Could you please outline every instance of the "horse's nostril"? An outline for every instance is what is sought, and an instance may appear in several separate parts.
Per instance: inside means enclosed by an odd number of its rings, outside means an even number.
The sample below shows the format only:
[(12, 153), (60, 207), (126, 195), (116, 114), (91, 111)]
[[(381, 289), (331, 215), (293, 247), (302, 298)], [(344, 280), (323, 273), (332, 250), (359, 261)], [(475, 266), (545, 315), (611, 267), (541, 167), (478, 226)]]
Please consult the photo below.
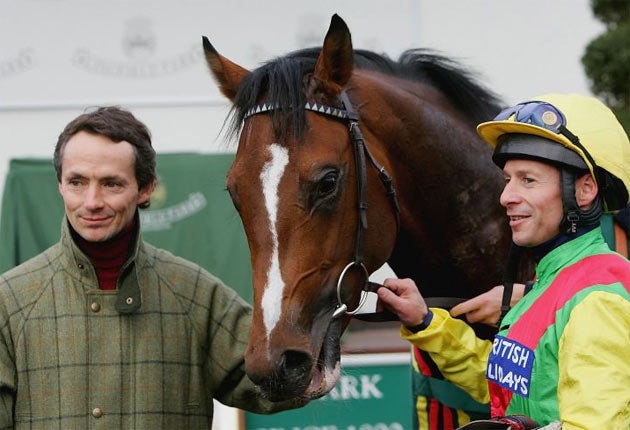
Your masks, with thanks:
[(308, 353), (297, 350), (285, 350), (274, 360), (268, 361), (254, 360), (254, 362), (250, 361), (247, 369), (247, 373), (250, 379), (256, 384), (260, 386), (268, 398), (273, 401), (280, 401), (302, 395), (308, 387), (311, 381), (311, 370), (313, 359)]
[(312, 365), (312, 359), (311, 355), (301, 351), (293, 350), (287, 350), (282, 354), (278, 368), (281, 373), (282, 374), (293, 377), (299, 377), (309, 373)]

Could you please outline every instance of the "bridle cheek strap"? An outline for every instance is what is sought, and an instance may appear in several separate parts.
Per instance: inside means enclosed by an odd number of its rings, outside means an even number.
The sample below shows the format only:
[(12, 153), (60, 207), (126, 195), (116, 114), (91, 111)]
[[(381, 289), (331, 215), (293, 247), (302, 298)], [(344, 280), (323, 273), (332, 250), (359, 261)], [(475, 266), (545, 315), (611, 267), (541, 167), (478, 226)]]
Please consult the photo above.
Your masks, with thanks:
[[(348, 122), (348, 127), (353, 149), (357, 179), (357, 203), (358, 219), (353, 260), (344, 270), (338, 281), (337, 288), (338, 305), (333, 314), (333, 320), (347, 314), (358, 317), (358, 313), (365, 302), (365, 293), (361, 298), (357, 307), (353, 310), (349, 311), (341, 296), (342, 281), (348, 268), (356, 266), (362, 270), (365, 279), (361, 290), (366, 293), (370, 291), (375, 292), (374, 284), (369, 281), (369, 275), (363, 263), (364, 235), (368, 227), (367, 212), (367, 179), (366, 154), (373, 165), (379, 172), (379, 177), (386, 189), (387, 194), (394, 212), (398, 234), (400, 227), (400, 212), (392, 179), (383, 166), (376, 161), (367, 146), (359, 125), (359, 116), (344, 90), (339, 96), (344, 107), (345, 116)], [(377, 312), (369, 315), (368, 319), (374, 321), (391, 320), (393, 315), (388, 315)]]
[[(358, 264), (363, 262), (363, 248), (364, 232), (368, 229), (367, 210), (367, 177), (365, 155), (366, 148), (363, 136), (358, 124), (358, 119), (349, 118), (349, 130), (353, 147), (357, 177), (357, 206), (359, 223), (356, 234), (354, 257), (353, 261)], [(350, 113), (353, 113), (348, 109), (349, 101), (344, 91), (342, 94), (342, 101)]]
[(365, 140), (359, 126), (359, 115), (355, 110), (345, 91), (340, 94), (340, 98), (347, 114), (347, 118), (349, 122), (349, 131), (354, 151), (357, 175), (357, 206), (359, 217), (359, 225), (357, 229), (354, 258), (355, 263), (362, 263), (363, 234), (368, 227), (367, 214), (367, 187), (366, 154), (372, 164), (379, 171), (379, 178), (384, 186), (394, 212), (397, 226), (397, 234), (400, 228), (400, 211), (392, 179), (384, 167), (378, 163), (369, 150), (365, 143)]

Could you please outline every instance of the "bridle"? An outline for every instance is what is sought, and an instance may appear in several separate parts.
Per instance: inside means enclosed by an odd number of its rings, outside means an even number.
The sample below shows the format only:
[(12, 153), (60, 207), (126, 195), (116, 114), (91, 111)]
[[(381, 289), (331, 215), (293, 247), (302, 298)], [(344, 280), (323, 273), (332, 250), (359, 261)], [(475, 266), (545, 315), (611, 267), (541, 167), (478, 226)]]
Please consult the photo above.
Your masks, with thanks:
[[(364, 278), (362, 290), (368, 293), (375, 293), (380, 284), (369, 281), (369, 274), (363, 262), (363, 253), (364, 235), (368, 227), (367, 216), (367, 174), (366, 157), (378, 172), (379, 178), (384, 186), (394, 214), (398, 233), (400, 229), (400, 209), (391, 177), (384, 167), (374, 157), (367, 146), (359, 126), (359, 117), (345, 91), (341, 91), (340, 100), (344, 109), (307, 101), (303, 107), (306, 110), (333, 117), (347, 122), (353, 148), (357, 177), (357, 199), (358, 219), (353, 260), (346, 265), (338, 278), (336, 290), (338, 304), (332, 315), (332, 319), (337, 319), (349, 315), (361, 320), (373, 322), (398, 320), (397, 316), (391, 312), (385, 310), (369, 313), (357, 314), (365, 303), (367, 295), (363, 294), (356, 308), (350, 311), (342, 296), (342, 284), (345, 277), (353, 268), (358, 268)], [(454, 297), (424, 297), (427, 306), (449, 309), (467, 299)], [(243, 120), (255, 115), (269, 112), (279, 109), (278, 105), (267, 103), (263, 103), (254, 106), (245, 113)]]
[[(336, 319), (346, 315), (356, 315), (364, 304), (366, 295), (362, 295), (358, 305), (354, 310), (348, 310), (347, 304), (343, 301), (341, 291), (344, 278), (353, 268), (358, 268), (364, 278), (362, 291), (373, 292), (381, 285), (369, 282), (369, 274), (363, 262), (363, 254), (364, 236), (368, 227), (367, 214), (367, 174), (366, 157), (378, 172), (379, 178), (384, 186), (395, 216), (397, 233), (400, 227), (400, 211), (392, 179), (385, 167), (378, 163), (367, 146), (359, 126), (359, 116), (344, 90), (339, 96), (344, 109), (312, 102), (306, 102), (303, 108), (306, 110), (333, 117), (347, 122), (353, 148), (357, 178), (357, 199), (358, 221), (355, 239), (355, 246), (352, 261), (344, 267), (337, 282), (337, 306), (331, 318)], [(279, 109), (278, 105), (267, 103), (262, 103), (253, 107), (246, 112), (243, 119), (259, 114)], [(393, 319), (389, 316), (380, 319)]]

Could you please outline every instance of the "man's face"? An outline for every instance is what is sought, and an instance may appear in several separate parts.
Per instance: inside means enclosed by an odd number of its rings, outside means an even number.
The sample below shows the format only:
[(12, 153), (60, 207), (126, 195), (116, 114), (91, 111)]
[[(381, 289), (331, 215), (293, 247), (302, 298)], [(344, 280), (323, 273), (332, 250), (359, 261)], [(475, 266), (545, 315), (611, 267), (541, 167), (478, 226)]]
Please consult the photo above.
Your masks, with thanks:
[(154, 185), (147, 186), (145, 190), (139, 190), (135, 175), (135, 155), (132, 145), (125, 141), (115, 143), (107, 137), (81, 131), (69, 139), (63, 151), (61, 169), (62, 174), (58, 189), (64, 202), (66, 216), (75, 231), (88, 241), (101, 242), (110, 239), (130, 225), (135, 215), (136, 207), (149, 199)]
[(505, 186), (500, 198), (501, 205), (507, 209), (507, 213), (514, 243), (521, 246), (530, 247), (539, 245), (551, 239), (559, 234), (559, 226), (563, 216), (559, 170), (552, 166), (538, 161), (513, 159), (507, 161), (503, 170)]

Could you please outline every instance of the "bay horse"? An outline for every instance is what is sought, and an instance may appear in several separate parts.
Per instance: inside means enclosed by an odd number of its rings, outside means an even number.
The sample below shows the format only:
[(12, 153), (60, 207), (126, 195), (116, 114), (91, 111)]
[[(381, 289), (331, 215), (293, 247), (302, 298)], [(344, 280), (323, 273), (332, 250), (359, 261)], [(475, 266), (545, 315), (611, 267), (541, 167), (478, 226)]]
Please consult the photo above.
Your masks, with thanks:
[(253, 323), (245, 358), (246, 373), (273, 401), (299, 397), (309, 400), (322, 396), (335, 387), (340, 371), (340, 336), (360, 306), (361, 290), (368, 290), (367, 276), (387, 262), (398, 276), (414, 278), (424, 296), (473, 297), (499, 283), (511, 240), (506, 216), (498, 201), (503, 187), (502, 173), (491, 161), (491, 148), (476, 135), (476, 124), (492, 118), (501, 108), (498, 98), (455, 62), (427, 50), (408, 50), (396, 61), (369, 51), (353, 49), (349, 29), (340, 17), (334, 14), (321, 48), (304, 49), (269, 61), (251, 72), (219, 54), (206, 37), (202, 37), (207, 64), (223, 95), (232, 102), (230, 134), (239, 138), (235, 159), (227, 175), (226, 186), (243, 223), (250, 251), (253, 276)]

